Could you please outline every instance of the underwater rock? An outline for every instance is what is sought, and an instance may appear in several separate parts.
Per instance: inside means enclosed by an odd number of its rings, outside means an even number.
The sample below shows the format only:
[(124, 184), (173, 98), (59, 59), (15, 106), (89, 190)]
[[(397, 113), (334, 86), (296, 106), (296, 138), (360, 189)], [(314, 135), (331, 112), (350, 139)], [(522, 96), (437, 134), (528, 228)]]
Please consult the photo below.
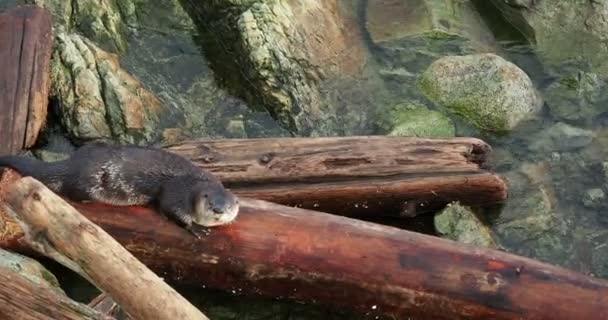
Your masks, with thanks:
[(400, 1), (379, 0), (375, 1), (357, 1), (366, 4), (366, 8), (359, 8), (359, 24), (367, 44), (374, 56), (374, 60), (378, 63), (379, 73), (385, 81), (404, 97), (419, 96), (415, 86), (417, 75), (421, 73), (434, 61), (444, 56), (471, 54), (482, 52), (495, 52), (500, 50), (490, 29), (470, 1), (448, 0), (422, 0)]
[(605, 104), (608, 99), (608, 96), (603, 94), (606, 90), (606, 81), (597, 74), (579, 71), (573, 74), (565, 74), (558, 80), (552, 83), (545, 91), (544, 95), (548, 108), (554, 116), (560, 119), (583, 124), (588, 124), (596, 117), (601, 114), (606, 112)]
[(37, 261), (33, 259), (20, 254), (2, 249), (0, 249), (0, 266), (18, 273), (22, 276), (33, 282), (57, 291), (63, 295), (65, 294), (55, 276)]
[(491, 131), (507, 131), (512, 129), (519, 123), (533, 116), (541, 109), (543, 101), (527, 74), (522, 70), (512, 63), (494, 54), (478, 54), (462, 56), (450, 56), (439, 59), (432, 63), (426, 71), (420, 76), (419, 85), (422, 92), (431, 100), (463, 118), (480, 129)]
[(575, 127), (562, 122), (559, 122), (531, 137), (531, 141), (529, 147), (532, 150), (543, 152), (555, 151), (560, 152), (572, 151), (586, 146), (590, 144), (594, 138), (595, 134), (591, 131)]
[(290, 0), (280, 1), (212, 1), (204, 2), (183, 0), (184, 6), (201, 30), (203, 46), (217, 73), (234, 91), (254, 108), (264, 108), (286, 128), (293, 133), (308, 135), (324, 117), (323, 102), (319, 88), (321, 80), (344, 75), (358, 75), (363, 65), (365, 51), (355, 27), (354, 23), (343, 16), (336, 0), (326, 1), (311, 0), (297, 1)]
[(401, 39), (408, 37), (426, 35), (430, 37), (457, 35), (474, 42), (481, 47), (488, 47), (494, 45), (494, 38), (491, 31), (487, 28), (481, 17), (470, 1), (450, 0), (411, 0), (407, 1), (378, 0), (364, 2), (367, 3), (365, 21), (371, 40), (376, 44)]
[(439, 212), (434, 217), (434, 223), (436, 231), (443, 237), (452, 240), (467, 244), (496, 249), (502, 248), (496, 241), (491, 230), (467, 207), (462, 206), (458, 203), (450, 203), (446, 208)]
[(147, 144), (157, 139), (159, 115), (163, 109), (160, 101), (151, 93), (144, 88), (138, 80), (121, 69), (116, 56), (100, 49), (88, 39), (77, 34), (57, 31), (55, 42), (56, 49), (52, 56), (51, 85), (51, 95), (57, 102), (57, 111), (62, 125), (72, 139), (85, 140), (104, 138), (110, 138), (122, 143)]
[(591, 189), (588, 189), (584, 194), (582, 201), (585, 206), (591, 208), (596, 208), (601, 207), (604, 205), (606, 196), (603, 190), (599, 188), (595, 188)]
[(454, 125), (450, 118), (438, 111), (430, 110), (425, 106), (414, 101), (413, 103), (405, 103), (399, 104), (389, 110), (385, 116), (390, 124), (391, 130), (388, 135), (395, 136), (428, 137), (434, 137), (438, 138), (445, 137), (453, 137), (455, 133)]
[[(512, 252), (559, 265), (566, 266), (571, 262), (572, 242), (569, 236), (567, 222), (558, 208), (553, 189), (550, 184), (542, 181), (533, 181), (537, 179), (527, 173), (515, 170), (506, 175), (507, 181), (510, 187), (510, 199), (500, 211), (500, 215), (492, 221), (492, 228), (503, 247)], [(529, 181), (524, 182), (522, 178)]]
[(499, 9), (506, 20), (515, 26), (527, 39), (536, 48), (536, 52), (546, 65), (556, 66), (566, 62), (573, 62), (589, 65), (591, 71), (604, 75), (608, 75), (608, 61), (606, 57), (608, 53), (608, 1), (604, 0), (591, 1), (581, 0), (564, 1), (560, 0), (526, 1), (527, 6), (513, 5), (513, 1), (491, 0), (495, 7)]

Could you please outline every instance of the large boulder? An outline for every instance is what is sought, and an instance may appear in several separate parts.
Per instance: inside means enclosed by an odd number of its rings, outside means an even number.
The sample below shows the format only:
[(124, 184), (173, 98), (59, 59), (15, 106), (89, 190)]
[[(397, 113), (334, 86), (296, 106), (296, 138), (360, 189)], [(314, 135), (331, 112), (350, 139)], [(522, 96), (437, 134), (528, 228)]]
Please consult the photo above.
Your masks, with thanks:
[(51, 79), (52, 83), (51, 94), (56, 100), (58, 113), (63, 126), (71, 137), (78, 140), (106, 139), (114, 139), (122, 143), (147, 144), (158, 139), (159, 115), (164, 108), (154, 94), (145, 89), (139, 81), (121, 68), (116, 56), (101, 49), (88, 39), (78, 34), (69, 34), (58, 30), (55, 42), (56, 47), (52, 60)]
[(299, 0), (286, 0), (268, 1), (252, 0), (248, 1), (183, 1), (185, 7), (201, 30), (203, 46), (216, 72), (235, 93), (242, 97), (253, 107), (266, 110), (286, 128), (294, 133), (307, 135), (313, 132), (321, 120), (329, 120), (333, 111), (321, 93), (322, 80), (331, 80), (339, 76), (358, 75), (363, 67), (365, 51), (358, 32), (352, 32), (356, 27), (353, 20), (339, 8), (339, 1)]
[(476, 54), (461, 56), (448, 56), (434, 61), (420, 77), (419, 86), (422, 92), (432, 101), (441, 106), (462, 117), (480, 129), (490, 131), (507, 131), (512, 129), (522, 121), (527, 119), (536, 114), (542, 108), (543, 100), (526, 73), (514, 64), (495, 54)]
[(123, 20), (124, 17), (132, 16), (134, 5), (132, 0), (123, 0), (119, 1), (109, 0), (81, 0), (77, 1), (37, 0), (26, 0), (26, 2), (38, 5), (47, 9), (53, 14), (55, 26), (66, 28), (66, 32), (78, 32), (92, 40), (104, 50), (116, 53), (123, 51), (127, 48), (127, 44), (126, 33), (127, 25)]
[(537, 53), (546, 65), (555, 66), (572, 62), (590, 66), (592, 71), (604, 76), (608, 75), (608, 62), (605, 58), (608, 54), (608, 1), (604, 0), (568, 0), (518, 1), (490, 0), (502, 12), (504, 17), (520, 31), (536, 49)]

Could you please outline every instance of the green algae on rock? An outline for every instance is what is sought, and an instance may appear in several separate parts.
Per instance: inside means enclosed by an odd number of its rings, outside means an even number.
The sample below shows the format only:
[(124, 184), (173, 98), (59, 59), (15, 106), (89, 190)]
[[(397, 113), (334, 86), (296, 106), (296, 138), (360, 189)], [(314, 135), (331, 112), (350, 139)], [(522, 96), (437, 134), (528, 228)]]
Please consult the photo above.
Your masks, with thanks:
[(56, 48), (51, 61), (51, 96), (56, 99), (59, 116), (64, 128), (73, 139), (82, 140), (105, 138), (111, 138), (123, 143), (146, 144), (158, 139), (158, 118), (163, 109), (159, 100), (142, 86), (139, 81), (120, 68), (117, 57), (98, 48), (88, 39), (77, 34), (68, 34), (58, 30), (55, 42)]
[(430, 110), (424, 105), (415, 102), (400, 104), (388, 111), (386, 116), (392, 128), (389, 135), (394, 136), (424, 137), (435, 138), (440, 138), (453, 137), (455, 133), (454, 125), (451, 119), (438, 111)]
[(349, 32), (348, 24), (340, 13), (337, 1), (319, 1), (315, 0), (295, 1), (221, 1), (201, 2), (183, 0), (184, 6), (201, 30), (204, 42), (203, 46), (217, 74), (234, 93), (247, 101), (252, 108), (265, 109), (287, 129), (296, 134), (309, 135), (321, 121), (327, 119), (327, 106), (320, 92), (320, 80), (336, 77), (343, 74), (358, 74), (363, 66), (365, 52), (358, 34)]
[(597, 116), (607, 111), (605, 107), (605, 102), (608, 97), (604, 93), (606, 90), (606, 82), (602, 77), (597, 74), (588, 72), (579, 71), (572, 73), (563, 75), (559, 80), (552, 83), (546, 90), (544, 95), (549, 109), (553, 115), (563, 120), (584, 124), (588, 124)]
[(513, 1), (495, 0), (490, 0), (502, 13), (505, 19), (521, 31), (531, 45), (535, 47), (537, 53), (546, 66), (558, 66), (566, 62), (579, 62), (591, 65), (591, 71), (604, 75), (608, 75), (608, 63), (606, 58), (608, 51), (608, 1), (567, 0), (560, 0), (527, 1), (526, 6), (514, 5)]
[(133, 16), (133, 4), (132, 0), (122, 0), (118, 1), (110, 0), (81, 0), (77, 1), (69, 0), (27, 0), (26, 2), (38, 5), (50, 11), (53, 15), (56, 28), (60, 26), (65, 28), (66, 32), (78, 32), (92, 40), (99, 46), (105, 50), (111, 52), (116, 53), (124, 51), (127, 47), (126, 32), (127, 25), (123, 22), (123, 17)]
[(443, 237), (466, 244), (497, 249), (502, 248), (497, 242), (491, 230), (468, 208), (463, 206), (458, 203), (450, 203), (446, 208), (439, 212), (434, 217), (434, 223), (436, 231)]
[(512, 63), (494, 54), (475, 54), (463, 56), (449, 56), (441, 58), (432, 63), (420, 77), (418, 83), (421, 90), (430, 100), (467, 120), (481, 130), (492, 131), (507, 131), (512, 129), (518, 124), (536, 114), (541, 109), (543, 102), (542, 98), (525, 72)]

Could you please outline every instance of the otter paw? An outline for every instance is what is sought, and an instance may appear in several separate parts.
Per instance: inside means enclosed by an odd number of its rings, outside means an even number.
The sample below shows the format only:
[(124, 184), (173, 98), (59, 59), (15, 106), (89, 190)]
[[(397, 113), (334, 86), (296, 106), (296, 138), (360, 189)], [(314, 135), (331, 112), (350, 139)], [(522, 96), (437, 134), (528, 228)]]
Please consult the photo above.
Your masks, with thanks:
[(210, 228), (203, 227), (199, 226), (189, 226), (185, 228), (187, 230), (199, 240), (203, 238), (203, 236), (208, 236), (211, 232)]

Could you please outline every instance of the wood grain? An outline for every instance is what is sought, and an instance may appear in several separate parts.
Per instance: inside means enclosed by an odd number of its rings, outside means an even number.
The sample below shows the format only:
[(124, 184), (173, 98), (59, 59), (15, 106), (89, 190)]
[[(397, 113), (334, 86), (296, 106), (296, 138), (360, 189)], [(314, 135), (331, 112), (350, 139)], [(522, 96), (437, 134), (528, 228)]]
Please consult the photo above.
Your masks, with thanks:
[(59, 319), (70, 320), (113, 320), (113, 317), (106, 316), (99, 312), (83, 304), (78, 303), (72, 300), (62, 292), (51, 288), (49, 286), (31, 281), (18, 273), (4, 267), (0, 267), (0, 319), (7, 320), (55, 320)]
[(374, 216), (381, 212), (388, 215), (399, 215), (411, 201), (416, 202), (418, 212), (425, 212), (426, 208), (441, 206), (453, 201), (473, 206), (497, 204), (507, 199), (507, 187), (501, 177), (484, 169), (491, 147), (481, 140), (473, 138), (429, 139), (376, 136), (354, 137), (234, 139), (188, 141), (177, 145), (167, 146), (167, 150), (183, 156), (219, 177), (225, 185), (240, 195), (286, 205), (349, 216)]
[(164, 320), (172, 319), (181, 320), (207, 320), (208, 318), (125, 249), (109, 235), (81, 214), (60, 197), (56, 195), (40, 182), (31, 177), (24, 177), (14, 183), (6, 194), (5, 203), (7, 210), (26, 233), (25, 239), (28, 246), (60, 263), (78, 273), (101, 290), (110, 294), (123, 310), (135, 319)]
[[(116, 207), (98, 204), (71, 204), (80, 212), (104, 229), (155, 272), (171, 282), (218, 288), (239, 293), (278, 297), (342, 308), (388, 319), (606, 319), (608, 315), (608, 282), (530, 259), (498, 251), (465, 245), (434, 237), (335, 215), (284, 206), (258, 200), (242, 199), (240, 213), (233, 225), (214, 227), (207, 238), (199, 240), (150, 209), (139, 207)], [(0, 245), (17, 250), (25, 249), (18, 237), (21, 232), (3, 230), (0, 234), (15, 236), (0, 238)], [(10, 171), (0, 182), (0, 194), (20, 177)], [(0, 226), (13, 227), (6, 215), (1, 214)]]
[(46, 10), (34, 5), (27, 5), (10, 9), (0, 14), (0, 67), (0, 120), (0, 136), (4, 142), (0, 144), (0, 154), (16, 153), (24, 148), (28, 148), (34, 145), (46, 119), (50, 84), (50, 59), (53, 45), (51, 15)]

